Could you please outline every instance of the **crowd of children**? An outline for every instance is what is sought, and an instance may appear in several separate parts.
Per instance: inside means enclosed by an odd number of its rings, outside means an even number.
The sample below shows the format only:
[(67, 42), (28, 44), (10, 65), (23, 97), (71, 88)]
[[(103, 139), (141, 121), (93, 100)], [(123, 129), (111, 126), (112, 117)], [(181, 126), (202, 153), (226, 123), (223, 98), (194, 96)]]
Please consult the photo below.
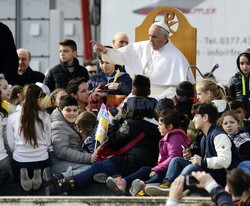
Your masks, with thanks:
[[(70, 67), (67, 62), (75, 63), (78, 69), (80, 69), (75, 57), (76, 48), (67, 41), (60, 44), (62, 64), (57, 66), (47, 75), (46, 80), (50, 89), (55, 88), (50, 94), (45, 94), (42, 88), (34, 84), (28, 84), (23, 87), (15, 85), (10, 89), (8, 83), (2, 76), (0, 79), (0, 183), (16, 181), (20, 181), (22, 187), (25, 191), (38, 190), (42, 183), (52, 178), (56, 188), (60, 192), (83, 187), (93, 182), (93, 178), (96, 174), (103, 173), (107, 176), (106, 185), (116, 192), (124, 194), (128, 192), (134, 196), (141, 192), (147, 193), (147, 188), (154, 187), (159, 189), (170, 187), (177, 177), (190, 175), (195, 171), (204, 171), (210, 174), (216, 182), (222, 186), (227, 184), (227, 172), (238, 166), (248, 174), (250, 170), (250, 137), (249, 108), (249, 96), (250, 52), (243, 52), (237, 59), (237, 65), (240, 71), (230, 81), (229, 89), (232, 93), (231, 98), (214, 80), (204, 79), (196, 84), (196, 88), (189, 82), (185, 81), (180, 83), (176, 89), (176, 95), (174, 99), (165, 98), (158, 100), (150, 97), (150, 79), (142, 75), (137, 75), (132, 82), (128, 74), (114, 70), (114, 66), (100, 59), (100, 65), (103, 72), (97, 76), (91, 77), (89, 81), (83, 77), (73, 78), (67, 82), (63, 82), (64, 88), (58, 87), (52, 71), (67, 67), (70, 74), (74, 76), (74, 65)], [(118, 114), (112, 114), (111, 109), (108, 115), (110, 120), (107, 136), (111, 145), (115, 149), (121, 149), (142, 134), (142, 138), (139, 141), (119, 155), (110, 157), (102, 161), (98, 161), (98, 148), (95, 137), (98, 123), (97, 117), (92, 111), (91, 104), (100, 98), (105, 98), (104, 92), (115, 95), (119, 90), (121, 94), (132, 94), (119, 109)], [(108, 87), (101, 92), (98, 88), (100, 78)], [(62, 55), (70, 50), (69, 57)], [(151, 186), (150, 183), (158, 183), (160, 186)], [(91, 86), (92, 91), (87, 90)]]

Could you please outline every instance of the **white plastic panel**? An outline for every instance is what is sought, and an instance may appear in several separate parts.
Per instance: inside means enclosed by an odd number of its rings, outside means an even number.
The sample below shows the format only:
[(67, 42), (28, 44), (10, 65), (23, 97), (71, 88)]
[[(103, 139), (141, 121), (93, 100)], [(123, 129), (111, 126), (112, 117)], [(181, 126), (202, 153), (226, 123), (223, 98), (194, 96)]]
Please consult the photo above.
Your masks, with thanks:
[(30, 64), (30, 66), (33, 70), (38, 71), (39, 71), (45, 74), (45, 73), (49, 68), (48, 69), (48, 64), (49, 60), (48, 57), (32, 57)]
[(15, 0), (0, 0), (0, 18), (3, 19), (15, 19), (16, 17), (16, 12), (15, 14), (16, 8)]
[[(26, 21), (22, 21), (22, 29), (21, 33), (22, 37), (21, 41), (21, 45), (23, 48), (27, 48), (31, 53), (32, 55), (39, 56), (44, 55), (42, 56), (47, 56), (49, 52), (49, 23), (48, 21), (30, 20), (24, 20)], [(32, 25), (39, 25), (39, 31), (40, 31), (39, 35), (33, 35), (32, 30)]]
[[(77, 46), (78, 55), (83, 55), (83, 37), (82, 24), (81, 20), (64, 20), (64, 39), (72, 39), (76, 42)], [(73, 35), (66, 35), (69, 34), (71, 31), (72, 33), (72, 30), (68, 30), (67, 32), (66, 28), (67, 26), (65, 25), (74, 25), (73, 27), (74, 30)], [(70, 29), (72, 29), (71, 27)]]
[(22, 0), (21, 3), (21, 12), (22, 18), (28, 19), (26, 18), (35, 19), (39, 19), (43, 18), (44, 19), (48, 19), (49, 17), (50, 0)]
[(64, 13), (64, 18), (74, 18), (80, 19), (81, 17), (81, 0), (56, 0), (56, 9), (62, 10)]
[(82, 66), (84, 66), (84, 63), (83, 56), (77, 56), (78, 61), (79, 59), (79, 64)]

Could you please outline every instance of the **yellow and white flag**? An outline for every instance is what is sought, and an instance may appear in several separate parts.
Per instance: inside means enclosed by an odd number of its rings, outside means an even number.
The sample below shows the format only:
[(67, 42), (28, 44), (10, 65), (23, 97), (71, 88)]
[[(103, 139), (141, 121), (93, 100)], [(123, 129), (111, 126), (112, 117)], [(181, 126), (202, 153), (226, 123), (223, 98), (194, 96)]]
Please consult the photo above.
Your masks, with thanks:
[(102, 116), (99, 121), (96, 133), (96, 140), (100, 142), (101, 143), (103, 141), (107, 134), (108, 128), (108, 119), (105, 119), (107, 118)]
[(97, 145), (97, 140), (100, 144), (104, 140), (107, 135), (108, 128), (109, 122), (108, 114), (107, 109), (105, 104), (102, 104), (98, 114), (97, 117), (97, 118), (99, 122), (97, 128), (96, 134), (95, 137), (96, 141), (95, 150)]

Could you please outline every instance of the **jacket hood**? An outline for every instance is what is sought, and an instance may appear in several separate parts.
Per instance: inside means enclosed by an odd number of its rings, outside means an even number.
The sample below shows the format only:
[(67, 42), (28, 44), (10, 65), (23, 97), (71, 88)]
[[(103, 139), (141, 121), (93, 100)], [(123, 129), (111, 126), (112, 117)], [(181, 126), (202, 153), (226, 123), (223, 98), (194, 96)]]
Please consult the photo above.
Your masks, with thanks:
[(219, 99), (221, 100), (212, 100), (212, 102), (217, 109), (219, 113), (221, 113), (225, 111), (228, 107), (227, 101), (223, 99)]
[(180, 129), (175, 129), (167, 133), (167, 135), (163, 138), (167, 139), (170, 135), (175, 134), (181, 134), (183, 137), (186, 143), (189, 145), (191, 141), (189, 135), (188, 137), (184, 130)]
[(66, 123), (68, 125), (73, 128), (74, 124), (72, 123), (68, 123), (70, 122), (66, 121), (62, 114), (57, 107), (56, 110), (55, 108), (51, 115), (51, 122), (62, 121)]
[(56, 109), (54, 109), (51, 115), (51, 119), (52, 123), (54, 121), (60, 121), (64, 120), (64, 119), (61, 113), (57, 107)]
[(249, 61), (250, 59), (250, 48), (249, 48), (243, 52), (238, 55), (240, 56), (238, 56), (236, 61), (237, 67), (240, 73), (243, 74), (243, 72), (241, 71), (239, 62), (240, 58), (243, 54), (247, 54)]

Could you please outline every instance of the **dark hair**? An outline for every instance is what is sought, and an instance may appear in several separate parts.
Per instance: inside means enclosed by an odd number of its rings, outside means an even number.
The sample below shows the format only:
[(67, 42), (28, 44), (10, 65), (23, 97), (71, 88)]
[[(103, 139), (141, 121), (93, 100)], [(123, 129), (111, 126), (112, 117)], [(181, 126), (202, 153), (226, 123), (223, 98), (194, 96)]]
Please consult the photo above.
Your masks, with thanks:
[(22, 93), (23, 87), (18, 85), (15, 85), (11, 88), (10, 93), (10, 97), (9, 102), (15, 105), (21, 104), (20, 103), (19, 97)]
[(230, 190), (234, 196), (242, 196), (244, 190), (248, 190), (250, 187), (250, 177), (247, 173), (242, 170), (238, 168), (233, 168), (227, 175), (227, 184)]
[(241, 199), (238, 205), (239, 206), (249, 206), (250, 204), (250, 189), (244, 191), (242, 197), (241, 195)]
[(230, 110), (235, 110), (239, 109), (239, 108), (244, 110), (243, 106), (241, 101), (235, 100), (233, 100), (228, 103), (229, 105)]
[(72, 93), (75, 94), (77, 93), (79, 88), (78, 88), (80, 84), (84, 82), (87, 83), (87, 80), (83, 77), (77, 77), (79, 78), (72, 79), (67, 85), (67, 91), (70, 96)]
[(66, 39), (64, 40), (60, 42), (59, 41), (59, 45), (64, 46), (69, 46), (73, 51), (77, 51), (77, 45), (75, 41), (71, 39)]
[(168, 98), (162, 98), (164, 99), (160, 99), (157, 104), (155, 109), (156, 111), (159, 115), (159, 116), (163, 116), (168, 114), (170, 112), (175, 110), (175, 108), (174, 101), (172, 99)]
[(0, 114), (3, 118), (8, 116), (8, 112), (2, 107), (2, 102), (1, 95), (2, 93), (0, 89)]
[(147, 97), (150, 93), (150, 87), (151, 87), (149, 78), (145, 76), (141, 75), (136, 75), (133, 81), (132, 85), (133, 91), (134, 91), (136, 96), (138, 96)]
[(60, 99), (59, 104), (59, 108), (62, 110), (64, 107), (69, 106), (78, 106), (77, 100), (72, 96), (70, 95), (66, 96), (62, 96)]
[(150, 118), (154, 118), (155, 116), (155, 112), (154, 110), (157, 103), (156, 99), (152, 98), (149, 98), (137, 96), (135, 97), (130, 97), (126, 103), (125, 119), (131, 118), (134, 119), (141, 119), (145, 117)]
[(217, 109), (213, 104), (209, 103), (197, 103), (199, 104), (194, 104), (192, 107), (192, 115), (195, 116), (196, 114), (200, 114), (202, 117), (206, 114), (208, 115), (208, 119), (211, 124), (216, 123), (217, 120), (219, 116), (218, 110)]
[(38, 143), (37, 139), (39, 138), (36, 133), (36, 129), (35, 125), (36, 121), (41, 127), (44, 132), (44, 125), (42, 120), (39, 116), (38, 112), (42, 110), (40, 106), (39, 107), (38, 99), (44, 97), (44, 93), (40, 87), (34, 84), (30, 84), (25, 86), (24, 85), (23, 94), (23, 99), (21, 116), (20, 125), (20, 133), (24, 133), (23, 134), (25, 141), (25, 143), (28, 143), (34, 147), (38, 147)]
[(81, 112), (77, 118), (75, 123), (80, 130), (82, 130), (86, 132), (87, 130), (87, 132), (94, 129), (97, 123), (97, 119), (96, 115), (92, 112), (88, 111), (84, 111), (82, 112)]
[(184, 81), (180, 82), (177, 86), (176, 90), (176, 94), (181, 97), (185, 97), (190, 98), (194, 97), (194, 89), (192, 84), (188, 81)]
[(66, 89), (62, 88), (57, 88), (54, 90), (53, 91), (50, 95), (49, 98), (48, 107), (55, 107), (56, 98), (58, 94), (58, 93), (63, 92), (67, 93)]
[(188, 127), (190, 120), (188, 116), (184, 114), (180, 114), (176, 112), (172, 112), (170, 113), (165, 116), (160, 116), (159, 121), (160, 122), (164, 123), (165, 127), (166, 126), (170, 124), (172, 124), (174, 129), (178, 128), (182, 128), (182, 129), (186, 130), (187, 126)]

